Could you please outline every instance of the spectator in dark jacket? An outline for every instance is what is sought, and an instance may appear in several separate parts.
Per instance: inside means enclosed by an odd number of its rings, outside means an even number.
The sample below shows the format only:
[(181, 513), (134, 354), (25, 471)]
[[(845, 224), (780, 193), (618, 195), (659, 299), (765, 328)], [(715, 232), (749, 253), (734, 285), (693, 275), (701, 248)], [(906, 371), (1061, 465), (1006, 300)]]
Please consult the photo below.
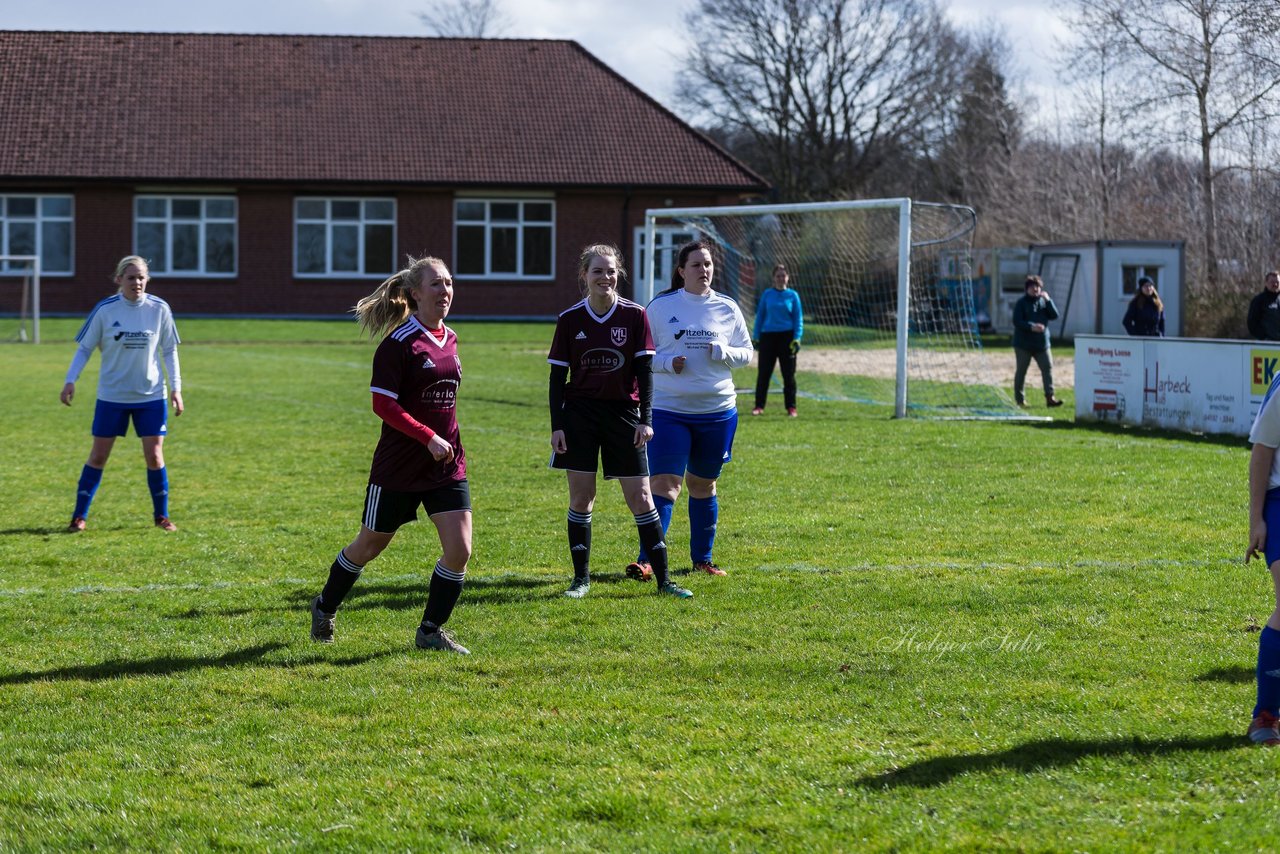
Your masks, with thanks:
[(1165, 321), (1162, 302), (1156, 290), (1154, 279), (1143, 275), (1138, 281), (1139, 289), (1131, 301), (1122, 322), (1128, 334), (1132, 336), (1163, 337), (1165, 333)]
[(1013, 312), (1013, 345), (1015, 350), (1016, 366), (1014, 382), (1015, 399), (1018, 406), (1025, 406), (1024, 384), (1027, 371), (1032, 358), (1036, 361), (1042, 376), (1047, 407), (1061, 406), (1063, 402), (1055, 397), (1054, 391), (1048, 323), (1059, 317), (1059, 313), (1051, 298), (1043, 291), (1043, 282), (1039, 276), (1031, 275), (1024, 282), (1025, 295), (1015, 304)]
[(1273, 270), (1266, 275), (1264, 290), (1252, 299), (1248, 312), (1247, 321), (1249, 334), (1255, 339), (1270, 341), (1280, 341), (1280, 272)]

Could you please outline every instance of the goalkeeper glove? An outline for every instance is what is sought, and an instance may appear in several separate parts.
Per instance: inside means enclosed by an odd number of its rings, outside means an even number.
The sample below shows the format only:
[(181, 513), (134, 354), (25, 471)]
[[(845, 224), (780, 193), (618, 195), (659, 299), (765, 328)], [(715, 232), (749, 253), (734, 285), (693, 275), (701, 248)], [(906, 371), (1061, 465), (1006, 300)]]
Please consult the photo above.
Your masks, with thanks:
[(793, 339), (790, 343), (790, 354), (793, 356), (797, 355), (801, 348), (801, 341), (798, 339)]

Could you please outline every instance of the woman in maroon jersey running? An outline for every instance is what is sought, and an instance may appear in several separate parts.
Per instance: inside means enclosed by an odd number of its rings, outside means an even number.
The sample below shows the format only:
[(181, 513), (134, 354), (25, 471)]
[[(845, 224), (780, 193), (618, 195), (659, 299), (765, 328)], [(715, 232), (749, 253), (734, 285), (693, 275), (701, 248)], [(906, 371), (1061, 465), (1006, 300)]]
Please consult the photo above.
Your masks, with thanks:
[(380, 439), (374, 453), (359, 534), (336, 557), (322, 592), (311, 601), (312, 640), (327, 643), (333, 642), (336, 611), (366, 565), (387, 547), (402, 524), (415, 521), (421, 504), (437, 529), (443, 553), (433, 569), (424, 616), (414, 638), (417, 648), (465, 654), (470, 653), (442, 629), (460, 596), (471, 551), (472, 517), (465, 461), (454, 405), (462, 374), (454, 332), (443, 324), (453, 299), (453, 282), (446, 264), (436, 257), (416, 259), (356, 304), (354, 311), (363, 329), (372, 337), (386, 334), (374, 354), (371, 387), (373, 411), (383, 420)]

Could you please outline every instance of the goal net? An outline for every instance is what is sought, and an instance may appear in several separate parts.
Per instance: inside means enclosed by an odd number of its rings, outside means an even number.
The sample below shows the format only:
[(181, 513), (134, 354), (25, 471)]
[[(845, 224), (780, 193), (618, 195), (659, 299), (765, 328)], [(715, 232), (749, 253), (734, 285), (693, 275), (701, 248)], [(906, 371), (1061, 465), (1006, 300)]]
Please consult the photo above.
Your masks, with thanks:
[(0, 255), (0, 341), (40, 343), (40, 265), (38, 256), (18, 255)]
[[(977, 218), (969, 207), (888, 199), (884, 200), (647, 210), (644, 245), (657, 247), (643, 258), (645, 278), (638, 296), (647, 299), (670, 285), (672, 256), (680, 248), (663, 234), (694, 234), (719, 247), (715, 288), (735, 298), (751, 326), (759, 295), (771, 285), (774, 264), (785, 264), (804, 311), (803, 347), (798, 358), (798, 383), (801, 396), (891, 405), (897, 417), (1023, 418), (1004, 385), (1012, 383), (1012, 371), (996, 371), (981, 346), (968, 259)], [(740, 375), (739, 385), (754, 385), (754, 368), (750, 380)]]

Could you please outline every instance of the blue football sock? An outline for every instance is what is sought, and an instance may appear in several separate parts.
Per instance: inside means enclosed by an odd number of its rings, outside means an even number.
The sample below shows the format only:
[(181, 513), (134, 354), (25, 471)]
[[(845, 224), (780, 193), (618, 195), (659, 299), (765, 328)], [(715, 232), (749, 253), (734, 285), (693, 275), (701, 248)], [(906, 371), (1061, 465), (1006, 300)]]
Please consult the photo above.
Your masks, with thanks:
[(167, 467), (162, 467), (155, 470), (147, 469), (147, 475), (148, 485), (153, 501), (154, 517), (168, 517), (168, 488)]
[[(661, 524), (664, 539), (669, 528), (673, 510), (673, 501), (665, 495), (658, 495), (654, 494), (653, 499)], [(637, 561), (642, 562), (651, 562), (650, 557), (642, 541)]]
[(103, 469), (92, 467), (86, 464), (83, 468), (78, 484), (77, 493), (73, 517), (86, 518), (92, 501), (101, 481)]
[(1274, 715), (1280, 714), (1280, 631), (1265, 625), (1259, 637), (1259, 648), (1256, 673), (1257, 681), (1257, 702), (1252, 715), (1256, 718), (1261, 710), (1265, 710)]
[(693, 563), (710, 562), (712, 558), (718, 518), (718, 501), (715, 495), (702, 499), (690, 497), (688, 504), (690, 524), (690, 554)]

